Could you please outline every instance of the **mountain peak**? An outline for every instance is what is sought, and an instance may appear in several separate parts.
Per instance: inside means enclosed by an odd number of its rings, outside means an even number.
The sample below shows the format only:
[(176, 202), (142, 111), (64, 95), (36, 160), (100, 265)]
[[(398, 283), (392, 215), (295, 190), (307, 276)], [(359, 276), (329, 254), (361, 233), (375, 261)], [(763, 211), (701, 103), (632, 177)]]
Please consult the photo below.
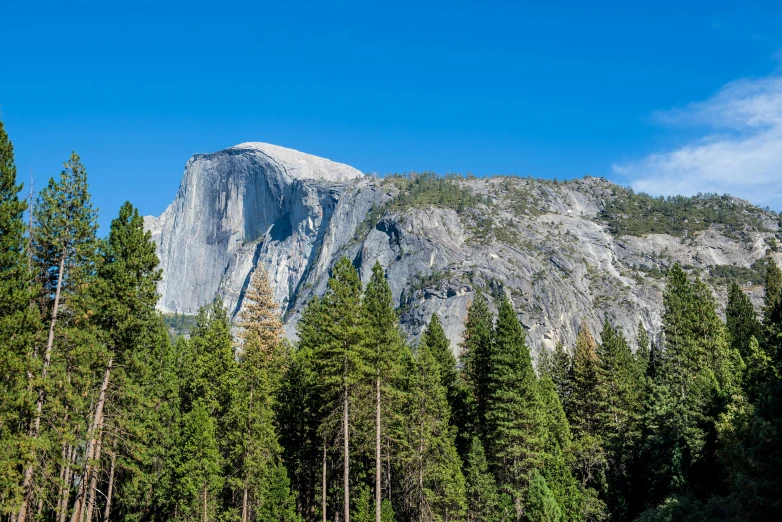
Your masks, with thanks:
[(330, 181), (344, 181), (363, 178), (362, 172), (348, 165), (317, 156), (301, 152), (297, 150), (263, 142), (245, 142), (229, 148), (228, 151), (258, 151), (276, 163), (293, 178), (300, 179), (314, 180), (318, 179)]

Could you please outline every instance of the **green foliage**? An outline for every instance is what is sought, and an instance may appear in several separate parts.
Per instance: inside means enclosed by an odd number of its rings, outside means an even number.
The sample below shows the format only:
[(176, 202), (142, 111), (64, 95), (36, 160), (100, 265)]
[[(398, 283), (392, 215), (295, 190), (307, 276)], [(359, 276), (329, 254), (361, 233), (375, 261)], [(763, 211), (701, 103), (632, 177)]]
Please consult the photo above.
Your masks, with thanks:
[(772, 315), (777, 304), (782, 298), (782, 272), (774, 261), (770, 260), (766, 274), (765, 285), (764, 312), (764, 323), (773, 323)]
[(768, 259), (759, 259), (752, 264), (750, 268), (727, 265), (718, 265), (711, 268), (710, 273), (711, 279), (716, 282), (721, 281), (733, 281), (741, 285), (760, 285), (765, 282), (766, 274), (768, 267)]
[(494, 332), (494, 346), (491, 353), (486, 413), (486, 441), (491, 464), (501, 488), (512, 497), (515, 505), (521, 505), (533, 470), (541, 466), (543, 443), (543, 413), (536, 380), (525, 338), (525, 333), (510, 302), (507, 298), (501, 305)]
[(431, 172), (426, 172), (405, 176), (396, 175), (387, 177), (384, 181), (393, 183), (401, 192), (392, 200), (387, 209), (391, 211), (401, 211), (411, 208), (424, 208), (435, 207), (450, 208), (458, 212), (485, 202), (482, 198), (473, 194), (472, 190), (459, 184), (462, 178), (456, 175), (446, 176), (440, 176)]
[(749, 354), (749, 345), (752, 338), (761, 339), (762, 331), (762, 326), (758, 320), (753, 306), (749, 298), (741, 289), (737, 282), (734, 280), (729, 287), (728, 296), (728, 302), (726, 308), (726, 324), (729, 335), (732, 348), (738, 352), (741, 356), (746, 358)]
[(528, 504), (526, 515), (527, 519), (531, 522), (559, 522), (564, 519), (558, 503), (548, 486), (544, 477), (536, 471), (534, 471), (530, 480)]
[(470, 305), (465, 323), (465, 328), (461, 345), (461, 359), (464, 370), (464, 376), (472, 398), (473, 405), (467, 412), (467, 418), (460, 422), (466, 427), (471, 423), (476, 426), (481, 427), (485, 426), (486, 412), (489, 394), (489, 377), (491, 370), (493, 319), (488, 307), (488, 302), (482, 293), (477, 292), (474, 299)]
[(169, 463), (172, 482), (175, 486), (171, 492), (176, 500), (176, 520), (191, 521), (201, 520), (204, 509), (208, 518), (215, 518), (217, 508), (215, 497), (222, 486), (224, 479), (221, 473), (221, 457), (218, 447), (215, 421), (209, 412), (209, 404), (199, 400), (195, 403), (190, 411), (182, 417), (175, 449), (169, 457)]
[(463, 517), (466, 509), (466, 486), (462, 470), (462, 463), (455, 448), (455, 434), (450, 425), (450, 414), (445, 389), (442, 385), (438, 362), (427, 345), (422, 344), (418, 349), (413, 365), (408, 390), (408, 400), (406, 409), (407, 427), (405, 450), (403, 456), (409, 475), (405, 481), (410, 484), (408, 518), (418, 520), (451, 520)]
[[(329, 284), (329, 290), (322, 300), (312, 311), (320, 317), (308, 319), (313, 322), (317, 321), (318, 331), (303, 330), (304, 337), (300, 338), (300, 345), (312, 348), (317, 370), (322, 377), (320, 385), (328, 406), (333, 413), (338, 407), (345, 394), (354, 399), (358, 386), (366, 381), (368, 375), (373, 375), (370, 363), (372, 354), (364, 342), (365, 326), (361, 304), (362, 285), (357, 272), (348, 259), (343, 257), (335, 265)], [(311, 333), (315, 334), (312, 339), (306, 336)]]
[(438, 363), (441, 377), (441, 382), (445, 389), (451, 415), (452, 423), (457, 430), (456, 445), (461, 456), (466, 456), (470, 443), (470, 429), (468, 425), (471, 421), (471, 398), (469, 389), (463, 377), (457, 368), (457, 361), (451, 349), (451, 344), (443, 329), (437, 314), (433, 314), (430, 322), (422, 336), (421, 343), (427, 345)]
[(33, 344), (38, 324), (38, 312), (30, 305), (34, 292), (27, 257), (24, 216), (27, 205), (17, 195), (22, 187), (16, 184), (16, 170), (14, 162), (13, 147), (4, 129), (4, 124), (0, 120), (0, 339), (0, 430), (0, 513), (7, 514), (15, 510), (21, 501), (21, 471), (23, 463), (30, 458), (27, 454), (29, 440), (24, 428), (25, 421), (33, 407), (33, 396), (28, 392), (26, 375), (34, 370), (34, 361), (29, 358), (29, 346)]
[(373, 522), (375, 519), (374, 507), (372, 494), (368, 486), (363, 485), (358, 488), (357, 494), (353, 497), (353, 505), (351, 511), (351, 521), (356, 522)]
[(632, 457), (636, 452), (640, 434), (640, 418), (645, 380), (643, 369), (639, 366), (622, 334), (606, 321), (601, 334), (601, 343), (598, 347), (600, 408), (599, 415), (600, 433), (606, 453), (607, 467), (608, 492), (605, 496), (608, 506), (614, 517), (627, 517), (629, 490), (628, 478), (632, 464)]
[(715, 488), (714, 479), (718, 474), (712, 446), (715, 435), (714, 416), (723, 406), (725, 399), (737, 393), (736, 381), (742, 371), (740, 356), (729, 346), (724, 325), (717, 316), (715, 304), (709, 290), (700, 281), (690, 282), (682, 269), (676, 264), (669, 272), (664, 299), (663, 325), (665, 337), (665, 348), (660, 354), (649, 390), (644, 413), (643, 457), (647, 467), (643, 472), (640, 488), (647, 489), (654, 505), (671, 495), (684, 494), (694, 490)]
[(381, 522), (395, 522), (395, 516), (393, 508), (391, 502), (387, 499), (383, 499), (381, 506)]
[(739, 202), (729, 196), (721, 196), (714, 194), (700, 194), (690, 197), (678, 196), (660, 197), (656, 198), (643, 193), (635, 193), (629, 189), (617, 189), (614, 198), (609, 199), (601, 213), (602, 218), (606, 220), (611, 231), (616, 235), (629, 235), (642, 236), (648, 234), (669, 234), (675, 236), (689, 236), (706, 229), (713, 224), (722, 224), (731, 232), (742, 231), (746, 228), (753, 230), (764, 230), (761, 219), (763, 213), (762, 209)]
[(37, 266), (47, 295), (54, 295), (56, 288), (62, 261), (64, 273), (62, 285), (64, 295), (75, 294), (77, 285), (84, 282), (94, 268), (96, 248), (97, 214), (91, 204), (87, 182), (87, 172), (78, 155), (74, 151), (66, 163), (58, 181), (52, 178), (46, 187), (40, 191), (34, 210), (34, 216), (36, 227), (33, 237), (33, 259)]
[(412, 208), (426, 208), (435, 207), (452, 209), (460, 213), (479, 204), (490, 204), (487, 200), (473, 193), (471, 189), (462, 185), (460, 175), (441, 176), (431, 172), (413, 173), (407, 175), (393, 175), (383, 178), (383, 184), (392, 184), (399, 191), (396, 195), (384, 203), (373, 207), (365, 220), (358, 228), (357, 235), (362, 231), (367, 232), (379, 222), (386, 214), (401, 213)]
[(287, 472), (284, 466), (276, 463), (264, 476), (261, 496), (263, 500), (255, 511), (252, 519), (261, 522), (301, 522), (302, 518), (296, 511), (295, 495), (291, 490)]
[(477, 437), (472, 440), (471, 448), (467, 458), (465, 469), (467, 504), (466, 516), (468, 521), (499, 522), (508, 519), (511, 515), (515, 517), (515, 511), (510, 497), (499, 492), (494, 477), (489, 471), (488, 465), (483, 446)]

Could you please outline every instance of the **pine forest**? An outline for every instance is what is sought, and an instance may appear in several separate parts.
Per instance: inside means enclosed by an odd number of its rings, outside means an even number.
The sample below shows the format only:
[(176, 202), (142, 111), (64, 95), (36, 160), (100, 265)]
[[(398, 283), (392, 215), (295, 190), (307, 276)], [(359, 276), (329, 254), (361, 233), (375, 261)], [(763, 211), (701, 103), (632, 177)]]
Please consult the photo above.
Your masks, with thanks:
[(17, 180), (12, 144), (0, 122), (0, 517), (7, 522), (219, 522), (384, 522), (745, 521), (782, 520), (782, 273), (772, 261), (765, 272), (765, 304), (757, 311), (737, 281), (726, 278), (728, 301), (723, 318), (711, 289), (694, 274), (675, 264), (666, 271), (661, 335), (645, 331), (631, 339), (607, 319), (598, 333), (582, 323), (575, 345), (533, 352), (510, 298), (476, 291), (470, 304), (457, 359), (437, 315), (431, 317), (417, 344), (411, 346), (402, 332), (386, 274), (377, 262), (366, 285), (347, 257), (334, 264), (325, 295), (312, 299), (301, 312), (296, 342), (287, 341), (268, 275), (260, 268), (254, 269), (235, 322), (218, 298), (203, 308), (184, 334), (173, 339), (156, 306), (161, 275), (153, 243), (136, 208), (125, 202), (103, 238), (98, 235), (97, 212), (91, 203), (86, 169), (75, 152), (65, 161), (62, 172), (28, 200)]

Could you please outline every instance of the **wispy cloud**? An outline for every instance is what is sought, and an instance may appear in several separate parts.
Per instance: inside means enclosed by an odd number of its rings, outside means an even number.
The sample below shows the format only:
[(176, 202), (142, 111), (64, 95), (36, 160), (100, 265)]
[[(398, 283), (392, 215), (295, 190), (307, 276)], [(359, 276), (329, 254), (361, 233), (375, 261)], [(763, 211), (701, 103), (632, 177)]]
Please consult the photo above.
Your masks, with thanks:
[(628, 180), (634, 190), (663, 195), (684, 194), (688, 195), (703, 192), (727, 193), (750, 200), (756, 204), (782, 211), (782, 76), (777, 75), (763, 78), (738, 80), (725, 85), (712, 98), (681, 108), (654, 114), (654, 119), (663, 125), (705, 127), (704, 136), (675, 150), (653, 153), (640, 160), (613, 166), (614, 172)]

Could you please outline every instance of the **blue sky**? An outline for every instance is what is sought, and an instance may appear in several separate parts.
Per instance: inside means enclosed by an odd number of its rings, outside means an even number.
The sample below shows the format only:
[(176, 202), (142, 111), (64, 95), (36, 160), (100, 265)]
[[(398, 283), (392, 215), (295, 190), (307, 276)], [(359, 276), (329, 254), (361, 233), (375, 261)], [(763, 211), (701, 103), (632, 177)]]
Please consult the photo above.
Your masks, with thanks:
[(186, 161), (193, 153), (214, 151), (246, 141), (267, 141), (382, 173), (425, 170), (487, 174), (500, 173), (565, 178), (595, 175), (657, 194), (706, 191), (730, 192), (782, 211), (782, 8), (778, 2), (545, 2), (409, 2), (27, 2), (18, 1), (0, 6), (0, 32), (3, 36), (0, 111), (16, 149), (20, 178), (27, 179), (32, 168), (38, 187), (58, 171), (72, 149), (78, 151), (88, 169), (94, 198), (104, 228), (127, 198), (145, 214), (159, 214), (174, 197)]

